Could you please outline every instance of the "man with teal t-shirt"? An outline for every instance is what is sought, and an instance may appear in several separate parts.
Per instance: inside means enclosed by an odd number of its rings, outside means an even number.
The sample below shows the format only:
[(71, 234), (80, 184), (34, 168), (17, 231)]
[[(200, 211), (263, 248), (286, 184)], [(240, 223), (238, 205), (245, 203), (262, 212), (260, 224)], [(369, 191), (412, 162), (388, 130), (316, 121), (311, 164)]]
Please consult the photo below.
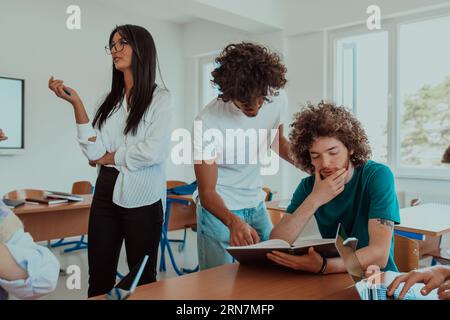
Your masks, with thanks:
[[(293, 156), (299, 168), (311, 174), (311, 176), (303, 179), (297, 188), (287, 209), (288, 213), (273, 230), (270, 237), (283, 239), (291, 243), (299, 236), (309, 219), (314, 215), (323, 238), (334, 238), (339, 222), (348, 236), (359, 239), (356, 253), (363, 268), (366, 269), (370, 266), (377, 266), (382, 270), (398, 271), (393, 258), (394, 246), (393, 227), (400, 222), (398, 201), (396, 197), (393, 173), (387, 166), (370, 160), (371, 152), (367, 136), (359, 121), (345, 108), (321, 102), (318, 106), (310, 105), (296, 115), (290, 136)], [(282, 265), (295, 269), (318, 273), (332, 273), (347, 272), (341, 258), (326, 259), (310, 248), (309, 253), (303, 256), (294, 256), (279, 252), (268, 253), (268, 258)]]

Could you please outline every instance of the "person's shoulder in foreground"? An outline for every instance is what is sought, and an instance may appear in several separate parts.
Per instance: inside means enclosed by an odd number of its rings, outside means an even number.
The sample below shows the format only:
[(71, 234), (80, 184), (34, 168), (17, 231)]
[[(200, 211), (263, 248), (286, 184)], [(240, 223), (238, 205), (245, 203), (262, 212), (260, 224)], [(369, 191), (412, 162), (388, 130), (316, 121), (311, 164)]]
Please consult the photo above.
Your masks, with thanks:
[(56, 286), (59, 274), (59, 270), (60, 266), (58, 261), (48, 248), (36, 244), (30, 235), (24, 231), (22, 223), (14, 213), (0, 200), (0, 299), (5, 299), (9, 293), (20, 299), (35, 299), (53, 291)]

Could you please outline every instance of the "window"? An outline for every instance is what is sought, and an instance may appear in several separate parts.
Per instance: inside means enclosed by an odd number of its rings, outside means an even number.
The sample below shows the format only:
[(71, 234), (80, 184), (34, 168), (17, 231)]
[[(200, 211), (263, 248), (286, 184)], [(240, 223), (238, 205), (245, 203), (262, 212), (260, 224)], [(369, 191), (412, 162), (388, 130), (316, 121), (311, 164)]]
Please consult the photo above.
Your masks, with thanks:
[(200, 72), (200, 100), (199, 98), (200, 105), (200, 110), (203, 108), (215, 98), (217, 98), (219, 91), (211, 82), (212, 78), (211, 72), (217, 67), (215, 61), (216, 55), (207, 56), (200, 58), (199, 62)]
[(383, 30), (370, 31), (364, 26), (355, 27), (332, 31), (329, 35), (330, 61), (332, 65), (329, 81), (330, 95), (336, 102), (350, 108), (366, 129), (372, 148), (374, 161), (385, 162), (393, 169), (397, 176), (406, 176), (416, 178), (427, 178), (450, 179), (450, 168), (441, 162), (442, 157), (450, 142), (450, 43), (446, 37), (450, 32), (450, 9), (445, 12), (426, 12), (413, 16), (383, 20)]
[(398, 88), (399, 110), (400, 156), (400, 166), (409, 167), (431, 168), (442, 167), (441, 160), (444, 152), (450, 144), (450, 44), (447, 37), (450, 33), (450, 16), (446, 17), (401, 25), (399, 31), (399, 51)]
[(336, 87), (336, 93), (335, 100), (338, 105), (343, 105), (351, 109), (355, 115), (361, 122), (365, 129), (370, 141), (373, 153), (374, 160), (387, 163), (387, 131), (388, 109), (388, 35), (386, 31), (338, 39), (337, 43), (336, 58), (337, 76), (335, 81)]

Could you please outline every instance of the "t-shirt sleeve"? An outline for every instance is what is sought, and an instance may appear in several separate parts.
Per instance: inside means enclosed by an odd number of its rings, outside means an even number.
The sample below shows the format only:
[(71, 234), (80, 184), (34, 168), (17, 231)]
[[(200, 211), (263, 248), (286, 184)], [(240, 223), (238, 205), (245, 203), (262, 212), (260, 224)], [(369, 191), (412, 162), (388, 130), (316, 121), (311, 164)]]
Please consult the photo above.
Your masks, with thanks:
[(291, 214), (295, 212), (299, 206), (300, 206), (310, 193), (308, 186), (308, 178), (304, 178), (296, 189), (293, 195), (289, 205), (286, 210), (286, 212)]
[(192, 129), (193, 137), (192, 144), (193, 142), (193, 154), (195, 162), (208, 161), (215, 160), (217, 157), (217, 141), (216, 143), (217, 135), (217, 129), (209, 129), (208, 127), (201, 118), (196, 118)]
[(291, 121), (289, 114), (288, 105), (288, 100), (286, 92), (282, 89), (279, 93), (279, 97), (278, 97), (280, 105), (280, 111), (278, 127), (283, 124), (286, 131), (289, 126)]
[(396, 224), (400, 224), (400, 219), (399, 206), (396, 194), (394, 176), (390, 169), (386, 166), (379, 166), (373, 173), (369, 179), (368, 184), (368, 189), (370, 202), (368, 216), (369, 219), (384, 219), (392, 221)]

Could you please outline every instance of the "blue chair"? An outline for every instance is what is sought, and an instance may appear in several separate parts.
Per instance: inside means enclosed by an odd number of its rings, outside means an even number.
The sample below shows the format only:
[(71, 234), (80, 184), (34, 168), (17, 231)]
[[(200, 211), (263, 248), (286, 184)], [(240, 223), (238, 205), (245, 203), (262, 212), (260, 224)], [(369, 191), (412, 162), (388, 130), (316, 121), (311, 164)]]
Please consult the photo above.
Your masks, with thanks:
[[(186, 241), (187, 229), (191, 228), (196, 231), (196, 223), (184, 225), (179, 225), (175, 223), (175, 226), (169, 226), (171, 219), (172, 204), (180, 204), (184, 206), (189, 207), (193, 205), (191, 202), (180, 199), (174, 199), (168, 197), (166, 203), (165, 221), (163, 225), (160, 244), (161, 250), (161, 257), (159, 271), (161, 272), (166, 271), (165, 250), (169, 253), (169, 257), (175, 272), (179, 275), (198, 271), (199, 267), (192, 269), (179, 268), (176, 263), (173, 253), (171, 245), (172, 242), (179, 243), (178, 249), (181, 253), (184, 249)], [(168, 196), (172, 194), (192, 194), (196, 188), (196, 183), (188, 185), (187, 183), (180, 181), (168, 181), (167, 184), (168, 192)], [(169, 239), (168, 234), (169, 230), (178, 230), (184, 227), (184, 232), (183, 239)], [(190, 211), (190, 208), (186, 209)]]

